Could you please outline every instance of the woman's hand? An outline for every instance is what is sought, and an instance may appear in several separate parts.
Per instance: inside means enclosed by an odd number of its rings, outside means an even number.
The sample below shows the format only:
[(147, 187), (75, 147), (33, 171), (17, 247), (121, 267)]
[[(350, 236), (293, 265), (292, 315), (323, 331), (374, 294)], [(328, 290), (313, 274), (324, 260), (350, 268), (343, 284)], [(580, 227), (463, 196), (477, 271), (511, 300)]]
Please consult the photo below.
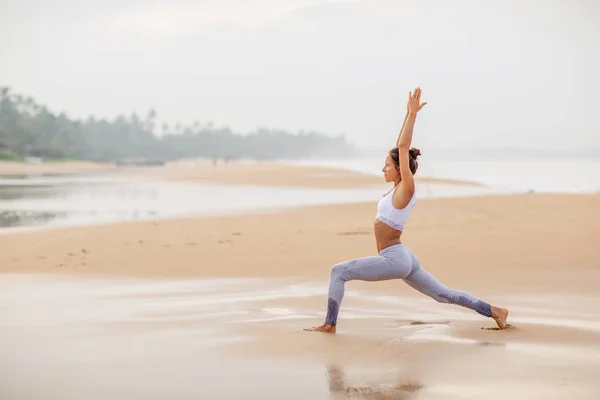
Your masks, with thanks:
[(409, 96), (407, 104), (407, 112), (396, 145), (399, 149), (404, 148), (406, 151), (405, 157), (403, 152), (400, 152), (400, 159), (405, 161), (401, 161), (401, 170), (403, 169), (402, 165), (405, 163), (405, 170), (402, 174), (406, 175), (411, 173), (408, 169), (408, 151), (410, 147), (412, 139), (413, 130), (415, 123), (417, 113), (427, 104), (426, 102), (420, 103), (421, 95), (421, 88), (416, 88), (413, 92), (409, 92)]
[(418, 111), (419, 111), (428, 103), (426, 102), (421, 103), (420, 101), (422, 92), (420, 88), (416, 88), (413, 92), (409, 92), (409, 96), (407, 106), (407, 110), (409, 114), (413, 114), (416, 115)]

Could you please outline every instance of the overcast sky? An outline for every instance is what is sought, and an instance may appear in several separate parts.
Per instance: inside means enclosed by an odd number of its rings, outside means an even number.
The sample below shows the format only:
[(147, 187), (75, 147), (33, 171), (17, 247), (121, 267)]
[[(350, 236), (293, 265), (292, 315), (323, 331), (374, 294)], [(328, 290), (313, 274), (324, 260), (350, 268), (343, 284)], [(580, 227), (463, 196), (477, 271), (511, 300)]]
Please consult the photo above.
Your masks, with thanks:
[(262, 126), (293, 131), (314, 129), (331, 134), (344, 133), (360, 146), (391, 147), (403, 119), (408, 91), (419, 85), (428, 104), (420, 114), (415, 133), (414, 145), (443, 147), (514, 146), (548, 149), (600, 146), (600, 2), (595, 0), (530, 1), (368, 0), (173, 0), (169, 1), (115, 0), (0, 0), (0, 83), (74, 117), (98, 116), (112, 118), (120, 112), (145, 114), (150, 107), (156, 108), (160, 121), (191, 123), (195, 120), (228, 126), (237, 132), (246, 132)]

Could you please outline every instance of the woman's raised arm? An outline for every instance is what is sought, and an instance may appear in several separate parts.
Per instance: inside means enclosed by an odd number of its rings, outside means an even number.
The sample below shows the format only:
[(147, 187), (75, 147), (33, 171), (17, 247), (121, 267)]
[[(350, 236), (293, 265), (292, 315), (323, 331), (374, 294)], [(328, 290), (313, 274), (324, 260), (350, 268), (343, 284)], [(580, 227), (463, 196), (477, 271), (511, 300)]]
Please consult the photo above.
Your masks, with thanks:
[(399, 151), (399, 168), (401, 177), (400, 190), (397, 190), (394, 196), (394, 205), (402, 209), (410, 200), (415, 191), (414, 180), (409, 164), (409, 152), (412, 140), (412, 136), (417, 114), (427, 103), (425, 102), (421, 103), (421, 88), (416, 88), (413, 92), (409, 93), (407, 108), (407, 114), (401, 131), (397, 141), (397, 147)]

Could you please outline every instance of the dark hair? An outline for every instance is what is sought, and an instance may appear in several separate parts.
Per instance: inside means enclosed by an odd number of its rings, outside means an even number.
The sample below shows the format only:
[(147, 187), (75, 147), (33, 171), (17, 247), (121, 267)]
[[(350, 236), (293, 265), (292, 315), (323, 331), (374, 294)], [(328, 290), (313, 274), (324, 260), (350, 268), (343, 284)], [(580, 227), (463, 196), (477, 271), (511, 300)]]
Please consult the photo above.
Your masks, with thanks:
[[(418, 167), (418, 163), (417, 159), (421, 154), (420, 150), (416, 148), (409, 148), (409, 167), (413, 175), (416, 173)], [(389, 155), (390, 155), (393, 161), (396, 168), (399, 168), (399, 149), (396, 147), (389, 151)]]

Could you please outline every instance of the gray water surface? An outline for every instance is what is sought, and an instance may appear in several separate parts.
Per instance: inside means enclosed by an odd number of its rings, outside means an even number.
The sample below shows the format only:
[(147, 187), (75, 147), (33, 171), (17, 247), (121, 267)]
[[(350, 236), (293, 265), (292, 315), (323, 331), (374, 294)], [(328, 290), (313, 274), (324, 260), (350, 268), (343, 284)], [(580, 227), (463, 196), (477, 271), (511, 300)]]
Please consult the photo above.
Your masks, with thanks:
[(252, 211), (307, 204), (322, 204), (351, 201), (362, 201), (375, 198), (381, 193), (381, 188), (358, 190), (326, 190), (295, 188), (267, 187), (251, 185), (221, 185), (217, 184), (163, 181), (134, 176), (106, 175), (72, 175), (68, 176), (42, 176), (11, 178), (0, 178), (0, 228), (31, 227), (86, 224), (163, 218), (190, 215), (212, 215)]
[[(0, 177), (0, 228), (63, 226), (154, 219), (185, 216), (194, 216), (257, 212), (293, 206), (373, 201), (375, 210), (376, 202), (390, 188), (383, 184), (357, 189), (316, 189), (292, 187), (272, 187), (253, 185), (223, 185), (210, 183), (162, 181), (141, 176), (135, 176), (116, 173), (38, 176)], [(487, 194), (494, 191), (488, 188), (441, 184), (418, 186), (418, 197), (436, 197)]]

